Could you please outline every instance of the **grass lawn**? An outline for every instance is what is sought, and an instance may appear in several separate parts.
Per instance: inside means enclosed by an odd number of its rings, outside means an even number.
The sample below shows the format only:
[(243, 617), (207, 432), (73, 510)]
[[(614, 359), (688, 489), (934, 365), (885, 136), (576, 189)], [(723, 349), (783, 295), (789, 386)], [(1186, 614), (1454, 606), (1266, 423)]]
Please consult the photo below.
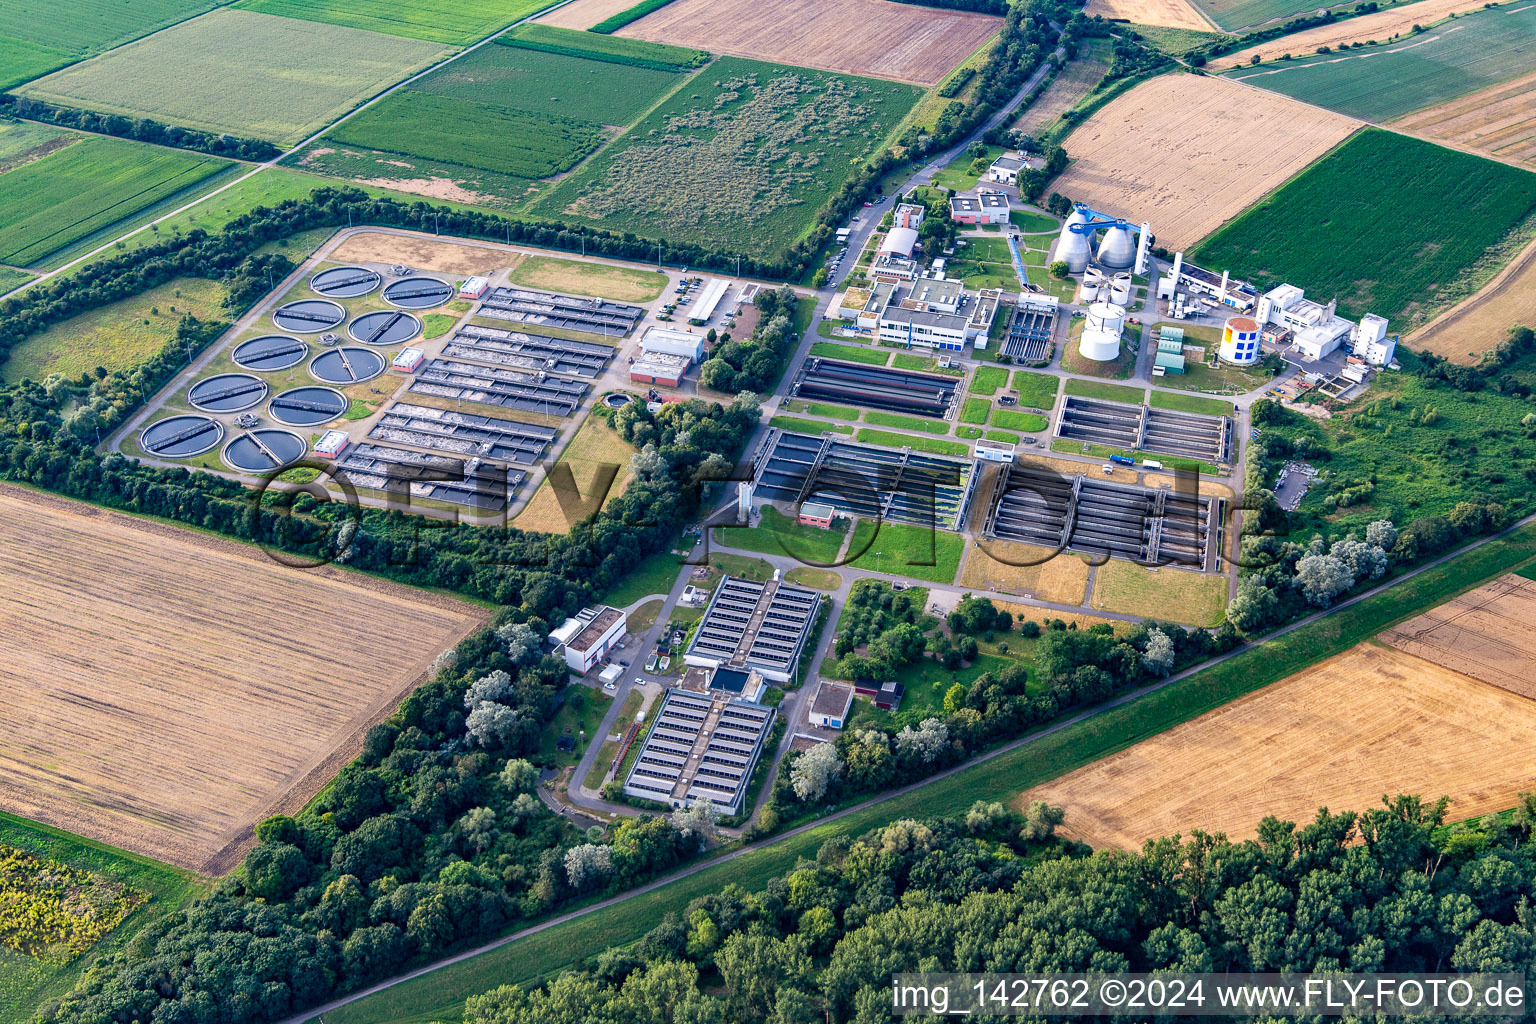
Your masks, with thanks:
[(874, 348), (853, 346), (824, 342), (819, 342), (812, 345), (810, 355), (820, 357), (881, 366), (886, 365), (890, 357), (889, 353)]
[(459, 320), (458, 316), (439, 313), (431, 313), (421, 316), (423, 330), (422, 334), (423, 340), (431, 340), (442, 336), (449, 332)]
[(989, 413), (992, 409), (992, 405), (987, 399), (974, 397), (965, 399), (959, 414), (959, 418), (961, 422), (974, 425), (985, 424)]
[(938, 187), (951, 189), (957, 192), (965, 192), (976, 188), (981, 176), (992, 163), (1006, 151), (1000, 146), (984, 146), (982, 155), (972, 158), (970, 147), (960, 154), (948, 165), (933, 175), (933, 184)]
[(1106, 460), (1113, 455), (1122, 455), (1136, 459), (1150, 458), (1161, 463), (1166, 470), (1185, 469), (1207, 475), (1218, 476), (1223, 472), (1219, 466), (1207, 462), (1157, 453), (1152, 453), (1081, 442), (1076, 440), (1058, 439), (1051, 443), (1051, 450), (1062, 454), (1085, 455)]
[[(595, 790), (600, 789), (607, 775), (607, 771), (618, 751), (619, 743), (604, 739), (591, 768), (582, 781), (582, 785)], [(614, 729), (621, 737), (640, 709), (644, 695), (637, 689), (632, 689), (626, 697), (614, 722)]]
[(984, 432), (985, 439), (1013, 444), (1017, 444), (1021, 440), (1020, 435), (1008, 431), (998, 430), (988, 430)]
[(926, 437), (917, 437), (910, 435), (870, 429), (859, 429), (855, 436), (859, 442), (895, 448), (910, 447), (914, 450), (941, 455), (963, 456), (969, 454), (970, 448), (965, 444)]
[[(539, 757), (562, 767), (577, 765), (593, 738), (597, 731), (612, 699), (599, 689), (572, 682), (562, 692), (564, 698), (552, 719), (545, 728), (540, 740)], [(559, 751), (555, 745), (561, 737), (569, 737), (576, 741), (572, 751)]]
[(467, 44), (478, 40), (548, 5), (547, 0), (417, 0), (407, 5), (379, 4), (374, 0), (241, 0), (235, 7), (239, 9), (449, 44)]
[(37, 264), (59, 250), (173, 196), (184, 194), (205, 180), (233, 166), (230, 161), (108, 137), (72, 135), (77, 140), (38, 159), (0, 174), (0, 262), (21, 266)]
[(643, 303), (658, 298), (667, 283), (667, 277), (661, 273), (611, 265), (541, 256), (529, 256), (512, 268), (508, 278), (511, 283), (563, 293), (598, 297), (625, 302)]
[(999, 390), (1006, 387), (1008, 382), (1008, 370), (999, 366), (983, 365), (978, 367), (973, 371), (968, 390), (974, 394), (988, 396), (994, 395)]
[(736, 554), (711, 552), (709, 558), (711, 567), (729, 575), (759, 582), (772, 578), (773, 568), (766, 560)]
[(145, 893), (148, 899), (86, 953), (62, 963), (52, 959), (37, 959), (0, 947), (0, 1023), (17, 1024), (32, 1019), (39, 1004), (65, 994), (93, 958), (119, 950), (145, 926), (166, 916), (191, 898), (207, 891), (213, 883), (193, 873), (0, 811), (0, 842), (26, 851), (38, 857), (56, 860), (111, 881), (121, 883)]
[(226, 289), (219, 283), (200, 278), (179, 278), (133, 297), (77, 315), (23, 339), (0, 367), (0, 380), (11, 382), (27, 377), (39, 381), (56, 372), (71, 378), (100, 366), (112, 371), (136, 366), (161, 350), (171, 337), (182, 314), (190, 314), (204, 320), (215, 320), (225, 315), (222, 304)]
[(796, 399), (787, 399), (780, 403), (780, 410), (787, 412), (800, 412), (815, 416), (836, 419), (858, 420), (861, 411), (854, 408)]
[(940, 367), (937, 359), (912, 353), (901, 352), (895, 355), (890, 362), (894, 368), (933, 373), (949, 376), (963, 376), (964, 371), (954, 366)]
[(656, 619), (664, 605), (664, 599), (656, 598), (640, 605), (629, 615), (626, 621), (626, 628), (628, 632), (638, 634), (646, 632), (655, 623)]
[(858, 555), (847, 564), (854, 568), (948, 584), (954, 581), (964, 547), (964, 540), (956, 533), (913, 525), (860, 519), (848, 548), (848, 555)]
[(601, 601), (611, 606), (622, 608), (650, 595), (669, 593), (676, 581), (684, 561), (670, 550), (650, 555), (604, 595)]
[(1160, 391), (1154, 388), (1150, 392), (1149, 403), (1152, 407), (1218, 417), (1233, 414), (1232, 404), (1226, 401), (1189, 394), (1182, 394)]
[(946, 422), (881, 411), (870, 411), (865, 416), (865, 421), (871, 425), (932, 434), (946, 434), (950, 431)]
[[(631, 475), (628, 464), (635, 450), (599, 417), (590, 414), (528, 503), (515, 517), (512, 524), (520, 529), (566, 535), (573, 525), (595, 512), (610, 499), (622, 493)], [(569, 468), (569, 476), (559, 469), (561, 464)]]
[(717, 893), (730, 882), (755, 890), (837, 836), (856, 836), (897, 819), (961, 814), (982, 794), (997, 798), (1009, 797), (1099, 759), (1288, 676), (1536, 556), (1536, 529), (1528, 527), (1275, 640), (1261, 642), (1224, 662), (916, 790), (763, 847), (670, 884), (392, 988), (326, 1015), (327, 1024), (402, 1024), (459, 1019), (464, 999), (502, 984), (528, 983), (555, 973), (606, 948), (634, 942), (669, 912), (698, 896)]
[(753, 527), (716, 527), (714, 542), (719, 545), (774, 555), (788, 555), (816, 565), (830, 565), (842, 545), (847, 529), (847, 519), (835, 519), (829, 530), (803, 525), (769, 505), (763, 507), (760, 525)]
[(777, 415), (770, 418), (770, 426), (777, 427), (781, 429), (815, 435), (827, 431), (843, 434), (852, 434), (855, 428), (847, 424), (822, 421), (782, 415)]
[(841, 578), (838, 573), (828, 569), (823, 569), (806, 566), (790, 570), (785, 575), (785, 579), (793, 583), (813, 589), (830, 592), (835, 591), (841, 586)]
[(1062, 379), (1053, 374), (1027, 370), (1018, 370), (1013, 373), (1012, 386), (1018, 393), (1020, 406), (1045, 410), (1053, 408)]
[(219, 9), (35, 81), (19, 90), (23, 95), (59, 105), (175, 124), (203, 131), (258, 138), (291, 146), (368, 98), (446, 55), (450, 50), (440, 44), (242, 10)]
[(1112, 559), (1097, 569), (1091, 603), (1092, 608), (1213, 628), (1223, 620), (1229, 592), (1228, 576), (1218, 573), (1204, 573), (1165, 567), (1152, 569), (1121, 559)]
[(1220, 362), (1214, 367), (1205, 362), (1187, 357), (1184, 374), (1168, 374), (1158, 379), (1158, 387), (1205, 393), (1237, 396), (1257, 389), (1267, 384), (1273, 378), (1261, 365), (1248, 368), (1234, 366)]
[[(893, 712), (877, 708), (869, 698), (857, 697), (845, 728), (879, 725), (899, 728), (906, 724), (917, 725), (922, 719), (933, 716), (943, 717), (943, 697), (955, 683), (969, 684), (984, 673), (1000, 671), (1019, 658), (981, 652), (975, 661), (958, 669), (950, 670), (926, 656), (902, 668), (893, 675), (892, 680), (901, 683), (905, 689), (901, 705)], [(1009, 637), (1010, 648), (1015, 642), (1022, 645), (1030, 642), (1017, 637)]]
[(1067, 379), (1065, 383), (1066, 394), (1087, 398), (1099, 399), (1139, 405), (1145, 402), (1146, 388), (1121, 386), (1105, 383), (1075, 379)]
[(1045, 430), (1049, 425), (1048, 420), (1040, 414), (1002, 409), (992, 411), (991, 421), (994, 425), (1020, 431), (1031, 433)]

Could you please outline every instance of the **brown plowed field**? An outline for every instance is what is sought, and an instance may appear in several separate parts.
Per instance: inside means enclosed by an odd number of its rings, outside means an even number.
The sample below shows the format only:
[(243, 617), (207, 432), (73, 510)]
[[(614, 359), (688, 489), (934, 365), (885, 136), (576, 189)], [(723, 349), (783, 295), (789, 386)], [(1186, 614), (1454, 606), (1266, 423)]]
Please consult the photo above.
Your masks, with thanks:
[(235, 865), (259, 819), (300, 808), (358, 750), (363, 733), (426, 675), (436, 655), (486, 620), (488, 613), (474, 606), (335, 569), (301, 571), (276, 564), (257, 549), (74, 502), (7, 487), (0, 489), (0, 694), (4, 725), (0, 746), (0, 807), (54, 826), (186, 868), (219, 875)]
[(1478, 91), (1447, 103), (1411, 114), (1392, 122), (1392, 127), (1427, 139), (1445, 142), (1509, 162), (1536, 168), (1536, 73)]
[(1220, 31), (1211, 22), (1201, 15), (1196, 8), (1185, 0), (1091, 0), (1084, 11), (1089, 17), (1100, 15), (1107, 19), (1124, 19), (1137, 24), (1162, 26), (1200, 31)]
[(1504, 339), (1509, 328), (1515, 325), (1536, 326), (1536, 241), (1533, 241), (1507, 266), (1477, 292), (1407, 338), (1406, 344), (1415, 350), (1434, 353), (1456, 362), (1469, 365), (1477, 362), (1485, 351), (1495, 348)]
[(1296, 174), (1360, 127), (1360, 122), (1281, 96), (1215, 77), (1173, 73), (1145, 82), (1105, 106), (1072, 132), (1064, 144), (1073, 161), (1051, 188), (1072, 200), (1136, 221), (1149, 221), (1159, 243), (1175, 250), (1192, 246)]
[(1021, 801), (1042, 799), (1067, 809), (1063, 833), (1097, 847), (1137, 848), (1148, 838), (1199, 829), (1238, 839), (1253, 838), (1258, 821), (1269, 815), (1296, 822), (1310, 822), (1320, 806), (1335, 812), (1375, 808), (1384, 794), (1415, 793), (1429, 799), (1451, 796), (1450, 818), (1459, 820), (1511, 807), (1518, 792), (1531, 788), (1531, 750), (1536, 741), (1536, 703), (1393, 649), (1364, 643), (1285, 680), (1023, 794)]
[(677, 0), (617, 31), (618, 35), (766, 61), (897, 80), (929, 86), (936, 85), (1002, 27), (1002, 18), (977, 13), (934, 9), (880, 0), (783, 0), (774, 4), (755, 0)]
[(1296, 56), (1315, 54), (1319, 47), (1326, 45), (1334, 49), (1356, 42), (1382, 41), (1411, 30), (1413, 25), (1428, 26), (1455, 13), (1482, 9), (1487, 0), (1421, 0), (1416, 3), (1345, 20), (1277, 38), (1212, 60), (1211, 66), (1222, 70), (1249, 65), (1255, 53), (1265, 62), (1289, 54)]
[(1379, 640), (1414, 656), (1530, 698), (1536, 698), (1536, 581), (1510, 574), (1471, 591), (1381, 634)]
[(576, 30), (586, 30), (606, 19), (627, 10), (635, 4), (638, 0), (575, 0), (535, 19), (541, 23)]

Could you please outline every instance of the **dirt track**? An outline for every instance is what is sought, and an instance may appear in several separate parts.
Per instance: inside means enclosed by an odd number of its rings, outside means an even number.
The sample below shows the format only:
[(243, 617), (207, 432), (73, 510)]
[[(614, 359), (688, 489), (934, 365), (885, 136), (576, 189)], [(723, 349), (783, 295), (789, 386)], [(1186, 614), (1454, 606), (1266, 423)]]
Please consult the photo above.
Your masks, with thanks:
[(1384, 794), (1416, 793), (1430, 800), (1451, 796), (1450, 818), (1461, 819), (1507, 808), (1532, 784), (1530, 751), (1536, 742), (1536, 703), (1387, 647), (1366, 642), (1282, 681), (1022, 795), (1021, 801), (1040, 799), (1066, 807), (1065, 833), (1097, 847), (1137, 848), (1148, 838), (1197, 829), (1251, 839), (1264, 815), (1306, 823), (1321, 806), (1336, 812), (1375, 808)]
[(1323, 45), (1334, 48), (1356, 42), (1381, 41), (1411, 30), (1414, 24), (1427, 26), (1451, 14), (1482, 9), (1486, 0), (1422, 0), (1414, 4), (1397, 7), (1284, 36), (1211, 60), (1211, 67), (1223, 70), (1250, 64), (1253, 55), (1258, 54), (1262, 61), (1271, 61), (1288, 53), (1298, 57), (1313, 54)]
[(425, 676), (437, 654), (487, 619), (488, 612), (471, 605), (336, 569), (300, 570), (279, 565), (251, 547), (17, 488), (0, 487), (0, 689), (6, 727), (0, 743), (0, 802), (7, 810), (179, 866), (217, 875), (234, 867), (261, 818), (300, 808), (358, 749), (363, 734)]
[(1536, 240), (1532, 240), (1513, 260), (1479, 291), (1407, 337), (1406, 344), (1414, 350), (1435, 353), (1455, 362), (1469, 365), (1477, 362), (1484, 351), (1493, 349), (1504, 339), (1509, 328), (1515, 325), (1536, 326)]
[(1051, 187), (1068, 198), (1137, 221), (1149, 221), (1159, 243), (1174, 250), (1193, 246), (1322, 155), (1361, 126), (1357, 121), (1285, 97), (1215, 77), (1173, 73), (1145, 82), (1105, 106), (1072, 132), (1064, 144), (1073, 161)]
[(913, 6), (884, 0), (840, 0), (835, 5), (816, 0), (786, 0), (770, 4), (755, 0), (677, 0), (619, 30), (617, 35), (702, 49), (715, 53), (909, 82), (929, 86), (936, 85), (1002, 27), (1002, 19), (990, 15)]

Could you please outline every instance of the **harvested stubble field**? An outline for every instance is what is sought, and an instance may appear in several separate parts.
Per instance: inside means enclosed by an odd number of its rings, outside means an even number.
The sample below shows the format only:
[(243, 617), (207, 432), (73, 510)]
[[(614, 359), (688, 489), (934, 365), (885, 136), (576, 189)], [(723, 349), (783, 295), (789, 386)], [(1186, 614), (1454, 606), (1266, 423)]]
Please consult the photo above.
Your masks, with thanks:
[(667, 277), (658, 272), (611, 264), (541, 256), (529, 256), (516, 265), (508, 276), (510, 283), (567, 294), (591, 296), (625, 302), (648, 302), (657, 298), (668, 283)]
[(1353, 43), (1389, 39), (1410, 31), (1414, 25), (1428, 26), (1452, 14), (1482, 9), (1486, 0), (1420, 0), (1415, 3), (1393, 7), (1360, 17), (1347, 19), (1263, 42), (1216, 59), (1211, 66), (1220, 68), (1249, 67), (1255, 54), (1264, 63), (1288, 54), (1299, 56), (1313, 54), (1323, 45), (1335, 50)]
[(1150, 568), (1122, 559), (1111, 559), (1096, 570), (1091, 605), (1095, 609), (1205, 627), (1217, 626), (1223, 618), (1228, 598), (1229, 577), (1219, 573), (1207, 573), (1168, 567)]
[(1123, 19), (1137, 24), (1163, 26), (1198, 31), (1210, 31), (1213, 25), (1194, 5), (1183, 0), (1090, 0), (1084, 12), (1089, 16), (1101, 16), (1107, 19)]
[(1536, 698), (1536, 603), (1536, 581), (1512, 573), (1463, 594), (1449, 602), (1382, 633), (1378, 639), (1406, 653), (1528, 698)]
[(1112, 42), (1106, 39), (1083, 40), (1078, 54), (1060, 70), (1045, 91), (1032, 103), (1027, 106), (1013, 125), (1013, 129), (1032, 135), (1037, 135), (1055, 123), (1062, 115), (1072, 108), (1095, 87), (1109, 69), (1113, 60)]
[(1486, 154), (1496, 159), (1536, 168), (1536, 74), (1531, 74), (1398, 119), (1391, 126), (1408, 133)]
[(1002, 18), (977, 13), (918, 7), (886, 0), (843, 0), (833, 5), (814, 0), (787, 0), (769, 5), (756, 0), (677, 0), (618, 31), (620, 36), (692, 47), (712, 52), (935, 86), (1002, 27)]
[(338, 244), (327, 256), (334, 261), (404, 265), (419, 270), (469, 276), (489, 276), (499, 269), (515, 263), (523, 256), (511, 250), (495, 249), (483, 245), (449, 242), (433, 238), (379, 231), (363, 231), (352, 234)]
[(1536, 240), (1523, 249), (1515, 259), (1476, 293), (1406, 338), (1407, 344), (1415, 350), (1433, 353), (1462, 364), (1475, 364), (1485, 351), (1493, 349), (1504, 339), (1506, 330), (1515, 325), (1536, 325)]
[[(1070, 134), (1065, 145), (1074, 159), (1052, 188), (1073, 200), (1157, 225), (1159, 243), (1172, 248), (1185, 248), (1199, 241), (1335, 146), (1359, 126), (1357, 121), (1217, 78), (1174, 73), (1153, 79), (1110, 102)], [(1252, 146), (1254, 137), (1267, 138), (1266, 146)]]
[(1531, 72), (1531, 49), (1536, 43), (1536, 6), (1525, 4), (1475, 11), (1408, 37), (1342, 53), (1313, 54), (1285, 62), (1234, 71), (1229, 76), (1352, 116), (1379, 122), (1461, 97)]
[(1310, 822), (1319, 806), (1334, 812), (1375, 808), (1384, 794), (1415, 793), (1429, 799), (1450, 796), (1450, 819), (1463, 819), (1509, 808), (1530, 784), (1530, 751), (1536, 740), (1536, 703), (1387, 647), (1365, 643), (1146, 741), (1022, 794), (1022, 801), (1042, 799), (1067, 809), (1063, 833), (1097, 847), (1136, 849), (1149, 838), (1200, 829), (1238, 839), (1253, 838), (1257, 823), (1267, 814), (1297, 822)]
[(253, 823), (275, 813), (294, 813), (355, 753), (363, 734), (429, 671), (435, 656), (487, 619), (485, 611), (464, 603), (333, 569), (302, 571), (281, 566), (251, 548), (50, 496), (5, 487), (0, 501), (0, 703), (7, 707), (5, 739), (0, 745), (0, 795), (10, 811), (182, 867), (218, 875), (233, 866), (250, 840)]
[(204, 131), (259, 138), (282, 144), (294, 143), (390, 85), (435, 62), (450, 51), (440, 44), (241, 10), (219, 9), (29, 84), (18, 93), (52, 103), (130, 117), (147, 118)]
[(982, 542), (973, 541), (968, 547), (960, 579), (961, 587), (984, 592), (1017, 594), (1048, 602), (1079, 605), (1085, 601), (1090, 569), (1086, 562), (1077, 556), (1037, 546), (993, 539)]
[(538, 23), (575, 30), (587, 30), (610, 17), (629, 10), (637, 0), (575, 0), (544, 14), (538, 19)]
[(624, 492), (631, 476), (629, 461), (635, 450), (601, 419), (590, 414), (570, 443), (524, 507), (511, 522), (516, 528), (535, 532), (567, 534), (575, 523), (598, 511), (606, 503)]

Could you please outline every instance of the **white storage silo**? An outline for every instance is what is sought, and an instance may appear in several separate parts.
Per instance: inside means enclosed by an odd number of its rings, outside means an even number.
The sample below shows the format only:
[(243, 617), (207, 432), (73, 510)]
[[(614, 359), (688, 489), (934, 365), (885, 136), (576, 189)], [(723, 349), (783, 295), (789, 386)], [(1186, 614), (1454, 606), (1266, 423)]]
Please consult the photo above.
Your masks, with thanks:
[(1122, 306), (1128, 305), (1131, 299), (1133, 284), (1132, 276), (1126, 272), (1114, 276), (1111, 282), (1109, 290), (1109, 301)]
[(1118, 357), (1125, 316), (1125, 308), (1107, 303), (1099, 302), (1089, 307), (1083, 332), (1079, 344), (1079, 351), (1084, 358), (1096, 361), (1111, 361)]
[(1099, 302), (1090, 306), (1087, 311), (1087, 327), (1091, 329), (1098, 329), (1112, 332), (1118, 337), (1123, 331), (1126, 311), (1124, 307), (1106, 302)]
[(1101, 271), (1090, 267), (1084, 274), (1082, 288), (1082, 302), (1091, 304), (1107, 297), (1106, 293), (1108, 282)]

